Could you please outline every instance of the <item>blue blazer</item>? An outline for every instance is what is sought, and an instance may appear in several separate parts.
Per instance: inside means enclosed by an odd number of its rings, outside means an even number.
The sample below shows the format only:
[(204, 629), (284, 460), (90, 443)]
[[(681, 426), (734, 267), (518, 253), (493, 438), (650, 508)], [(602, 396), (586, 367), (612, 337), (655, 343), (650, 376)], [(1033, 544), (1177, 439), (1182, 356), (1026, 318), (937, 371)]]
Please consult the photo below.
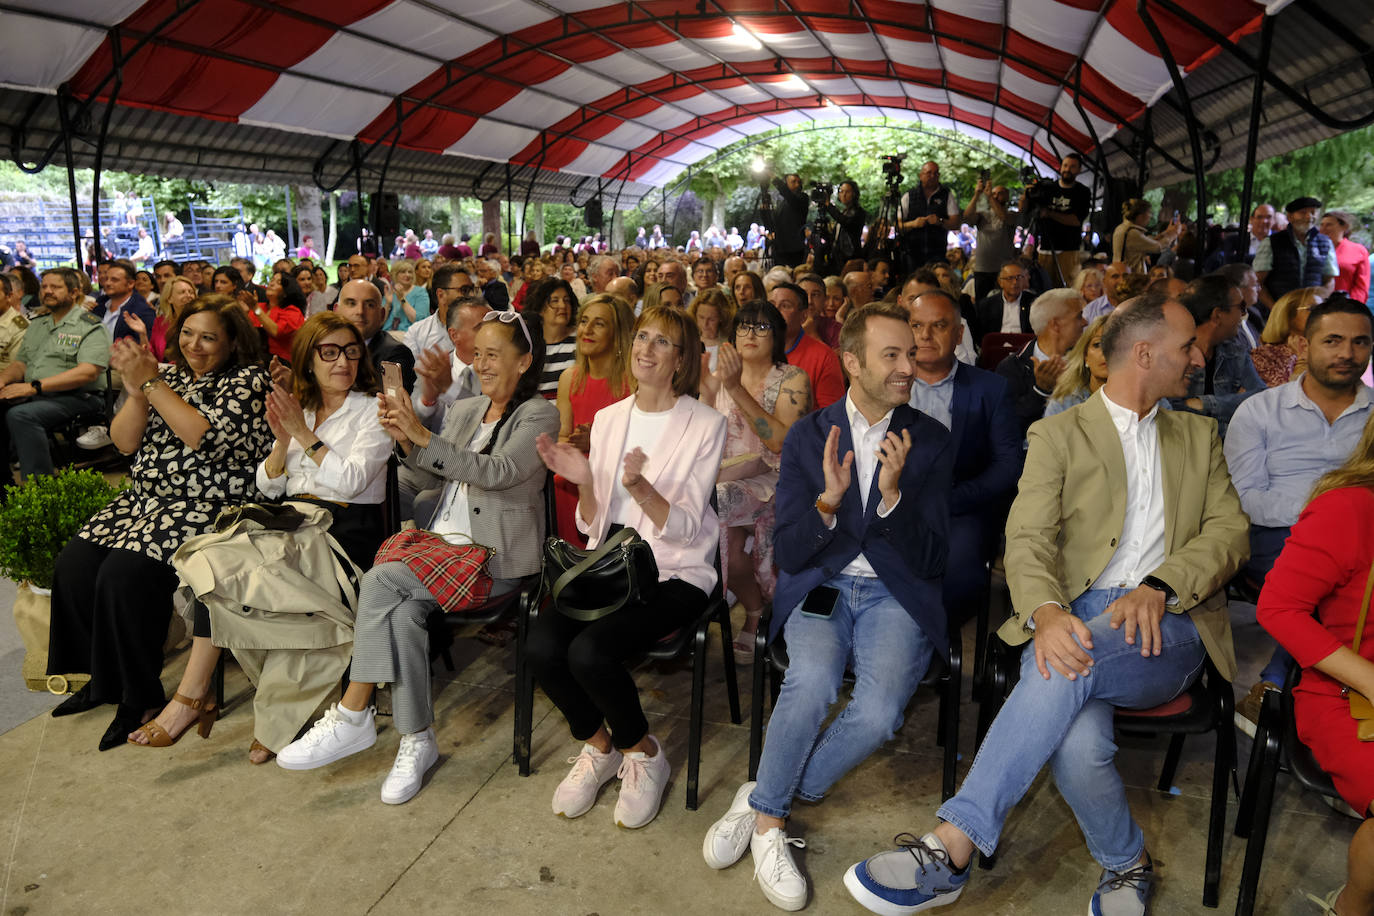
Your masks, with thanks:
[[(937, 421), (905, 404), (895, 408), (890, 431), (909, 430), (913, 443), (900, 479), (901, 501), (885, 519), (876, 514), (881, 501), (876, 472), (871, 480), (860, 482), (854, 473), (848, 492), (838, 508), (833, 529), (825, 527), (814, 504), (824, 489), (823, 447), (832, 425), (840, 428), (839, 458), (853, 448), (844, 399), (799, 419), (788, 432), (783, 447), (776, 496), (775, 559), (779, 569), (769, 636), (772, 640), (809, 591), (834, 576), (862, 552), (892, 596), (900, 602), (942, 654), (948, 651), (946, 615), (942, 600), (942, 579), (948, 552), (948, 501), (954, 463), (949, 432)], [(858, 486), (870, 487), (866, 507), (862, 506)]]
[(962, 363), (958, 365), (953, 385), (951, 438), (955, 449), (954, 483), (949, 502), (950, 515), (976, 514), (995, 521), (999, 532), (1004, 525), (1006, 514), (1014, 497), (1023, 462), (1022, 433), (1009, 392), (1008, 380), (997, 374)]

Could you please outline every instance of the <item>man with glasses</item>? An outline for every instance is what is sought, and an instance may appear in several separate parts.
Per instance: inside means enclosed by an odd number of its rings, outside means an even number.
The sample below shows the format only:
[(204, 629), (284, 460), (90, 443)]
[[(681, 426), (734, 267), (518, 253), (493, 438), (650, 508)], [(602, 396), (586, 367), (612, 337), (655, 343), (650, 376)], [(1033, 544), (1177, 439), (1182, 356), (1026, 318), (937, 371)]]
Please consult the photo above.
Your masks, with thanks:
[(1019, 260), (1012, 260), (1003, 265), (997, 279), (999, 290), (978, 303), (975, 309), (979, 327), (975, 331), (975, 336), (980, 347), (984, 336), (994, 333), (1033, 333), (1030, 317), (1030, 309), (1034, 298), (1027, 294), (1028, 284), (1028, 273)]
[(453, 352), (453, 345), (447, 332), (447, 317), (449, 305), (460, 298), (472, 295), (477, 291), (472, 278), (459, 264), (451, 263), (442, 266), (435, 271), (431, 283), (431, 288), (435, 294), (436, 308), (433, 314), (412, 324), (405, 334), (405, 342), (418, 361), (423, 351), (436, 347), (447, 353)]
[(780, 313), (786, 322), (785, 344), (784, 349), (789, 363), (807, 372), (817, 409), (826, 407), (844, 397), (845, 384), (839, 361), (834, 351), (817, 339), (806, 334), (802, 327), (807, 311), (807, 294), (800, 288), (789, 281), (775, 286), (769, 294), (769, 301)]

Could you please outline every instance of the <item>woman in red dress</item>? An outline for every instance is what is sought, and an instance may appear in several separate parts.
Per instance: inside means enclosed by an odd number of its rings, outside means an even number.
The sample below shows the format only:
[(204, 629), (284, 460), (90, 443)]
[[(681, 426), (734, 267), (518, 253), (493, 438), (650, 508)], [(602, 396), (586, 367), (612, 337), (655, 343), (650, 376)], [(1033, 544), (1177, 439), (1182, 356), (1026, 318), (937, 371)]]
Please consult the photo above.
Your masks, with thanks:
[[(1374, 556), (1374, 424), (1370, 424), (1347, 464), (1321, 479), (1266, 581), (1258, 604), (1258, 620), (1303, 667), (1301, 682), (1293, 689), (1297, 732), (1344, 799), (1365, 817), (1349, 848), (1347, 886), (1326, 899), (1329, 914), (1374, 914), (1374, 754), (1374, 742), (1359, 741), (1344, 687), (1374, 697), (1374, 622), (1367, 622), (1358, 654), (1351, 649)], [(1363, 362), (1370, 357), (1366, 343)]]
[[(619, 298), (604, 293), (585, 298), (579, 307), (576, 331), (577, 347), (574, 365), (565, 370), (559, 378), (556, 401), (561, 420), (559, 441), (572, 443), (585, 454), (589, 452), (592, 421), (597, 411), (628, 396), (635, 388), (630, 369), (631, 340), (635, 317), (629, 307)], [(555, 501), (558, 536), (580, 547), (585, 545), (585, 538), (578, 530), (574, 519), (578, 498), (578, 488), (557, 476), (555, 482)]]

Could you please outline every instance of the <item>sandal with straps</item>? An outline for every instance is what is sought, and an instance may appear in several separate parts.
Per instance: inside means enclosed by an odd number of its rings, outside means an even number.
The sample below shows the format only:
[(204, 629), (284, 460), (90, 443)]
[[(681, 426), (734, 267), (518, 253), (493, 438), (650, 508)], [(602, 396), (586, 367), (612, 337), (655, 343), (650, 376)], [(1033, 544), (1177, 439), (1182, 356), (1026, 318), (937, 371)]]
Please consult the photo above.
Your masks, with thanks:
[[(172, 700), (199, 712), (192, 724), (196, 725), (199, 736), (203, 739), (208, 737), (218, 714), (217, 704), (207, 697), (193, 699), (185, 696), (175, 691)], [(140, 726), (135, 733), (143, 733), (148, 740), (145, 746), (129, 737), (128, 743), (136, 745), (159, 748), (172, 746), (191, 729), (190, 724), (175, 736), (171, 735), (154, 719)]]
[[(732, 644), (736, 665), (753, 665), (755, 649), (755, 638), (757, 627), (762, 615), (762, 609), (755, 611), (746, 611), (744, 625), (737, 634)], [(752, 622), (754, 630), (747, 629)]]

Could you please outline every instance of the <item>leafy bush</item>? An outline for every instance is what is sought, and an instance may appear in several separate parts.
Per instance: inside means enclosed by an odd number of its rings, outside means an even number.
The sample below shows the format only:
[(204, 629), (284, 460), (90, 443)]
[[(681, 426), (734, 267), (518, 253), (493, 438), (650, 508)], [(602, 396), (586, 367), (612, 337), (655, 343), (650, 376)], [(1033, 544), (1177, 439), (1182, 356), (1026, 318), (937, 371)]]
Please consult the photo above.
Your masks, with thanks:
[(37, 587), (51, 588), (56, 558), (61, 550), (86, 522), (118, 493), (120, 488), (110, 486), (101, 474), (93, 470), (62, 469), (53, 475), (34, 475), (23, 484), (6, 488), (6, 500), (0, 508), (0, 574), (18, 581), (26, 581)]

